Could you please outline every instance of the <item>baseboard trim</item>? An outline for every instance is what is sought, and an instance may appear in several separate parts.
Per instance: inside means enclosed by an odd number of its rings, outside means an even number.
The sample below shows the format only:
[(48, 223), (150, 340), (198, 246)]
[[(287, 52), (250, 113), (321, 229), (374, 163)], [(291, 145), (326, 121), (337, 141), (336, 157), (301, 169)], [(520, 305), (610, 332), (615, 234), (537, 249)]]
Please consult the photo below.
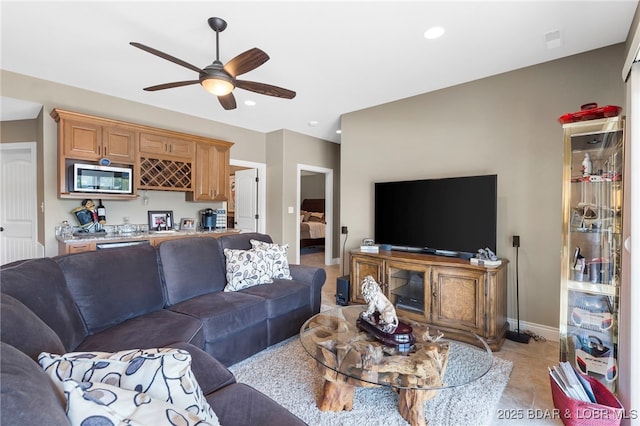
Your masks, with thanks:
[[(544, 337), (547, 341), (559, 342), (559, 328), (550, 327), (545, 325), (543, 325), (524, 321), (520, 320), (520, 332), (527, 330), (539, 336)], [(510, 330), (515, 331), (517, 330), (517, 320), (512, 318), (508, 318), (507, 320), (510, 326)]]

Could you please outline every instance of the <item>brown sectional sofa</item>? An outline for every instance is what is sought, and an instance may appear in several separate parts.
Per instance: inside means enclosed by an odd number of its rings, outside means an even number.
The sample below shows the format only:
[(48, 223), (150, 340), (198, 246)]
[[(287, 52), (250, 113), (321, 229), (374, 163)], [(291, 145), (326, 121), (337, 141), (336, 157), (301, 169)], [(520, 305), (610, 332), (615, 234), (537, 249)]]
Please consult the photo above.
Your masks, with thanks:
[(321, 288), (326, 278), (324, 269), (290, 264), (291, 279), (275, 279), (272, 284), (256, 286), (233, 292), (223, 292), (226, 282), (224, 249), (251, 249), (250, 239), (272, 242), (269, 235), (250, 233), (211, 238), (188, 238), (165, 241), (157, 247), (137, 246), (15, 262), (0, 267), (0, 284), (2, 301), (1, 348), (2, 409), (0, 423), (4, 425), (44, 424), (52, 425), (67, 424), (64, 402), (59, 400), (48, 378), (35, 361), (40, 352), (61, 353), (83, 351), (113, 352), (137, 348), (174, 347), (191, 353), (193, 373), (222, 425), (296, 425), (305, 423), (266, 396), (244, 384), (237, 383), (227, 367), (297, 333), (302, 323), (320, 309)]

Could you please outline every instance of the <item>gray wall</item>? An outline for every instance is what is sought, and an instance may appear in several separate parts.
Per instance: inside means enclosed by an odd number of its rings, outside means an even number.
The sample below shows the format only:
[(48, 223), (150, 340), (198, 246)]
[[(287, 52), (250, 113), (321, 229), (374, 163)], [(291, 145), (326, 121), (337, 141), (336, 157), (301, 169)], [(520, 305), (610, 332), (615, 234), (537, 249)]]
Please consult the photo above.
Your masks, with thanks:
[(363, 238), (373, 236), (373, 184), (377, 181), (448, 177), (496, 173), (498, 177), (498, 229), (497, 254), (511, 261), (509, 268), (509, 316), (515, 319), (515, 251), (511, 244), (511, 235), (521, 235), (519, 257), (520, 311), (521, 320), (552, 327), (558, 327), (561, 239), (562, 128), (557, 120), (563, 113), (580, 110), (580, 105), (590, 102), (624, 106), (625, 89), (620, 74), (624, 57), (624, 44), (613, 46), (526, 68), (344, 115), (342, 119), (341, 170), (341, 224), (350, 228), (347, 250), (355, 248)]
[[(333, 161), (329, 167), (323, 156), (316, 157), (318, 146), (327, 145), (338, 151), (337, 144), (310, 137), (296, 137), (287, 132), (274, 132), (268, 135), (263, 133), (158, 108), (94, 92), (10, 72), (0, 69), (0, 91), (3, 96), (29, 101), (43, 105), (43, 114), (35, 120), (8, 126), (7, 139), (34, 135), (39, 143), (38, 162), (42, 162), (39, 179), (43, 186), (39, 191), (46, 210), (38, 222), (44, 234), (39, 240), (45, 245), (45, 255), (50, 256), (57, 254), (57, 245), (54, 235), (54, 226), (64, 220), (75, 223), (71, 210), (79, 205), (80, 200), (58, 199), (57, 194), (57, 125), (49, 115), (52, 109), (58, 108), (147, 125), (234, 142), (231, 152), (231, 159), (267, 164), (267, 191), (274, 199), (267, 197), (267, 226), (265, 231), (276, 241), (293, 245), (295, 240), (284, 240), (286, 234), (289, 238), (297, 223), (271, 218), (271, 214), (283, 215), (281, 209), (283, 196), (295, 199), (295, 187), (283, 184), (284, 178), (291, 179), (290, 174), (281, 170), (287, 156), (308, 164), (333, 168), (339, 174), (339, 160)], [(146, 191), (150, 202), (146, 206), (140, 198), (130, 201), (105, 201), (108, 223), (121, 224), (125, 215), (134, 223), (147, 223), (147, 210), (173, 210), (175, 217), (197, 217), (197, 212), (204, 207), (220, 207), (215, 203), (200, 203), (186, 202), (184, 193), (167, 191)], [(280, 145), (284, 148), (267, 153), (267, 140), (270, 148)], [(284, 144), (285, 135), (291, 139), (291, 143)], [(3, 129), (0, 140), (4, 139), (5, 133)], [(289, 230), (282, 229), (286, 225), (293, 229)], [(141, 191), (140, 196), (145, 195), (145, 191)], [(287, 149), (293, 151), (289, 156)], [(285, 193), (294, 190), (293, 194)]]

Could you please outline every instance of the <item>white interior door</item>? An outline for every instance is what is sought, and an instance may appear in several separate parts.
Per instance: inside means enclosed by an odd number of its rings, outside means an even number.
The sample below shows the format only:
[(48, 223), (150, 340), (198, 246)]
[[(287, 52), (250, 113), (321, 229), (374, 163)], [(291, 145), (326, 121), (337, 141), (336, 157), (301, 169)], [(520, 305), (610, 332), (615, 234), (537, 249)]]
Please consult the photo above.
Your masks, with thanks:
[(257, 232), (258, 228), (258, 180), (257, 182), (258, 173), (257, 169), (236, 170), (235, 177), (235, 227), (247, 232)]
[(37, 257), (37, 207), (36, 178), (36, 143), (11, 143), (9, 144), (0, 144), (0, 162), (1, 170), (0, 193), (0, 265), (17, 260)]

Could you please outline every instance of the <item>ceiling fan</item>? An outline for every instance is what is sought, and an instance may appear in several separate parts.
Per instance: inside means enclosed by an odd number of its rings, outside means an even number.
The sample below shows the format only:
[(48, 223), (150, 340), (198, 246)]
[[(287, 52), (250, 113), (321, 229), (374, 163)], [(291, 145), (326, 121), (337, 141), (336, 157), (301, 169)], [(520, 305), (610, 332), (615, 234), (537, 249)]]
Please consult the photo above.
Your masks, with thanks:
[(269, 96), (291, 99), (296, 96), (296, 92), (276, 86), (258, 82), (237, 79), (236, 77), (253, 70), (269, 60), (269, 56), (263, 51), (257, 48), (250, 49), (238, 55), (223, 65), (219, 58), (219, 34), (226, 29), (227, 25), (226, 21), (217, 17), (212, 17), (207, 20), (209, 25), (216, 34), (216, 58), (214, 62), (202, 69), (175, 57), (137, 42), (130, 42), (131, 45), (164, 59), (182, 66), (199, 73), (199, 78), (195, 80), (180, 81), (161, 84), (144, 88), (145, 91), (154, 91), (196, 84), (200, 84), (209, 92), (217, 96), (220, 103), (225, 110), (236, 109), (236, 101), (232, 92), (234, 88), (238, 88)]

